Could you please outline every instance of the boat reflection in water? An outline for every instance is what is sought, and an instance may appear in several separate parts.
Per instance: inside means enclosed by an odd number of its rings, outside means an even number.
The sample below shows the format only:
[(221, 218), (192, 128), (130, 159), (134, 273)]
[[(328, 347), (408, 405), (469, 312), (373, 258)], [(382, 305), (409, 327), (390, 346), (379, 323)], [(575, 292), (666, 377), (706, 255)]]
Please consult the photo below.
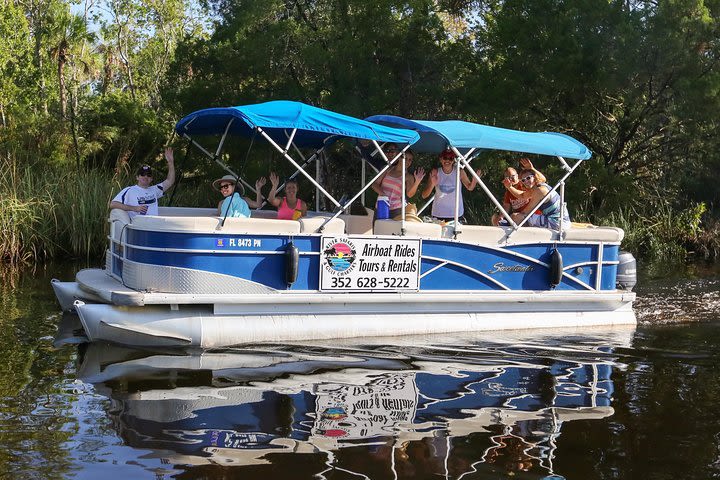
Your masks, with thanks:
[(525, 479), (563, 474), (552, 467), (558, 452), (557, 442), (564, 421), (600, 419), (612, 415), (612, 370), (619, 367), (617, 348), (629, 345), (634, 329), (602, 330), (569, 339), (562, 333), (502, 333), (502, 339), (488, 337), (373, 339), (366, 343), (334, 341), (332, 345), (296, 345), (249, 347), (211, 351), (148, 351), (95, 343), (83, 347), (79, 375), (83, 381), (94, 384), (97, 392), (111, 398), (110, 414), (123, 441), (131, 447), (151, 451), (141, 458), (155, 458), (180, 470), (242, 468), (271, 466), (266, 475), (292, 472), (293, 479), (327, 475), (331, 472), (375, 478), (460, 477), (470, 472), (484, 474), (513, 472)]

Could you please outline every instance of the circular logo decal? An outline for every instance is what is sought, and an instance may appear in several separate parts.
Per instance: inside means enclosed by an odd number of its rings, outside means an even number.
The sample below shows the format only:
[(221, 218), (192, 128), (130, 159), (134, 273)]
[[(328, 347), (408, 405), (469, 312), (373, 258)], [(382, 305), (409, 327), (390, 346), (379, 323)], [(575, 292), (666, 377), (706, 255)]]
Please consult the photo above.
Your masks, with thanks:
[(356, 258), (356, 252), (353, 246), (349, 242), (339, 241), (329, 246), (324, 252), (325, 258), (328, 266), (335, 272), (345, 272), (351, 267)]

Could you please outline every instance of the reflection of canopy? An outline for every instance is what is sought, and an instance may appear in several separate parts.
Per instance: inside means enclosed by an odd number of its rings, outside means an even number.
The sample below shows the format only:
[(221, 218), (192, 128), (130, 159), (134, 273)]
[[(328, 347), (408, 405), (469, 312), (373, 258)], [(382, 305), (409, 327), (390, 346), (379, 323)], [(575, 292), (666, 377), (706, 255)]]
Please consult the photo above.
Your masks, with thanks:
[(440, 121), (412, 120), (390, 115), (376, 115), (366, 118), (367, 121), (383, 125), (414, 130), (420, 134), (420, 140), (416, 142), (413, 148), (420, 152), (438, 153), (450, 146), (463, 150), (475, 148), (483, 149), (502, 150), (532, 154), (548, 155), (581, 160), (589, 159), (592, 155), (588, 148), (576, 140), (564, 134), (548, 132), (525, 132), (460, 121)]
[(297, 146), (319, 148), (329, 136), (339, 136), (383, 142), (391, 142), (405, 144), (412, 144), (418, 140), (419, 134), (413, 131), (388, 127), (319, 108), (292, 101), (272, 101), (265, 103), (235, 107), (203, 109), (187, 115), (177, 123), (175, 130), (178, 135), (219, 135), (225, 132), (229, 122), (233, 120), (227, 133), (248, 137), (252, 135), (255, 127), (263, 128), (277, 142), (284, 144), (293, 129), (298, 130), (293, 140)]

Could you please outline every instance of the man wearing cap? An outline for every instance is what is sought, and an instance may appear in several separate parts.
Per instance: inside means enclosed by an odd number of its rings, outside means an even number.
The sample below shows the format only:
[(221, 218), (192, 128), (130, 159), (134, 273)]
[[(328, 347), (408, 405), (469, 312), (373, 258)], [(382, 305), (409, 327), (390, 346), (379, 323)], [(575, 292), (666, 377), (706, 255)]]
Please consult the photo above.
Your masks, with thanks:
[(120, 209), (128, 212), (131, 219), (138, 215), (158, 215), (158, 199), (163, 196), (165, 191), (173, 185), (175, 180), (174, 156), (172, 147), (166, 147), (164, 154), (168, 165), (168, 171), (166, 179), (162, 182), (151, 186), (153, 179), (151, 166), (144, 165), (139, 168), (137, 174), (137, 184), (125, 188), (118, 193), (111, 201), (109, 205), (109, 209)]

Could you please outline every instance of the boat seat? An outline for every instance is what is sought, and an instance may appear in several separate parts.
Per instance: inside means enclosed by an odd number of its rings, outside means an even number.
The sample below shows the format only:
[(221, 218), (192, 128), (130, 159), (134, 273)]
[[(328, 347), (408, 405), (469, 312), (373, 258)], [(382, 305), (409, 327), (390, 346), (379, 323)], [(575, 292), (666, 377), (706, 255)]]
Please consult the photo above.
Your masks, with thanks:
[(183, 217), (202, 216), (216, 216), (218, 211), (217, 208), (206, 208), (184, 207), (174, 207), (160, 206), (158, 209), (159, 216), (179, 216)]
[[(426, 238), (441, 238), (442, 234), (442, 229), (441, 225), (435, 223), (405, 222), (406, 236)], [(374, 233), (377, 235), (400, 235), (402, 222), (393, 220), (376, 220), (374, 224)]]
[[(301, 229), (300, 222), (295, 220), (285, 220), (262, 218), (244, 218), (228, 217), (225, 222), (224, 226), (220, 231), (227, 233), (271, 234), (295, 234), (300, 233)], [(216, 218), (216, 224), (220, 220)]]
[(160, 231), (185, 232), (191, 231), (210, 232), (215, 231), (218, 224), (218, 217), (198, 216), (183, 217), (177, 216), (154, 216), (138, 215), (133, 220), (131, 224), (133, 229), (141, 230)]
[(621, 242), (624, 237), (624, 232), (621, 228), (613, 227), (589, 227), (585, 228), (571, 228), (565, 231), (565, 240), (580, 241), (591, 241), (614, 242)]
[(251, 218), (277, 219), (277, 211), (273, 209), (269, 210), (261, 210), (251, 209)]
[[(513, 230), (509, 227), (500, 227), (481, 225), (461, 225), (457, 237), (458, 240), (469, 243), (485, 244), (494, 245), (508, 243), (531, 243), (547, 241), (551, 241), (557, 238), (557, 233), (550, 229), (534, 227), (522, 227), (508, 238), (505, 236)], [(452, 236), (452, 229), (448, 229), (449, 236)]]
[(129, 213), (120, 209), (111, 209), (108, 220), (110, 223), (110, 237), (116, 241), (119, 241), (123, 229), (126, 225), (130, 223)]
[[(300, 231), (303, 233), (315, 233), (317, 230), (330, 216), (315, 216), (313, 217), (303, 217), (298, 220), (300, 224)], [(335, 218), (326, 224), (323, 230), (323, 234), (345, 234), (345, 222), (339, 218)]]
[(366, 208), (367, 215), (342, 214), (338, 217), (345, 222), (346, 233), (350, 235), (371, 235), (373, 232), (373, 224), (374, 210)]

